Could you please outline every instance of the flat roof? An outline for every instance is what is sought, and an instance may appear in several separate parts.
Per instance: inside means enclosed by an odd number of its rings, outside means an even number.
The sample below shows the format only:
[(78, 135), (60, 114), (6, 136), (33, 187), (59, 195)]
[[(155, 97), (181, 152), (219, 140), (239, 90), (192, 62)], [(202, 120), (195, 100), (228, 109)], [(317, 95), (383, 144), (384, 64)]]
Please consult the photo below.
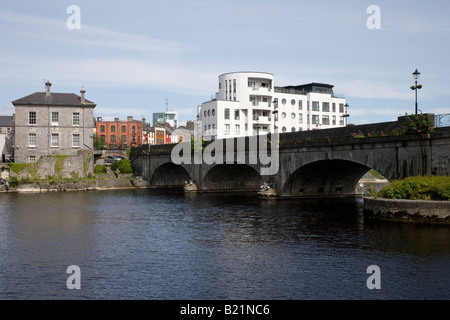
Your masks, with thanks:
[(244, 73), (254, 73), (265, 74), (269, 75), (274, 76), (272, 73), (256, 71), (237, 71), (235, 72), (230, 72), (224, 73), (220, 75), (219, 76), (219, 77), (225, 75), (229, 74)]

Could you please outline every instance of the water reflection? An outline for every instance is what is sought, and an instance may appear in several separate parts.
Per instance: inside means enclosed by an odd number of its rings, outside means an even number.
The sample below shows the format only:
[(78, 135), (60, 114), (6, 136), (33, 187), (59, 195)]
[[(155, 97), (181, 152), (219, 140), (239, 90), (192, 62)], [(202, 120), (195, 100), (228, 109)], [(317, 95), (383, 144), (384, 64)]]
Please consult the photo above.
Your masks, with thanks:
[[(126, 190), (118, 191), (34, 194), (0, 194), (0, 267), (3, 274), (0, 278), (0, 298), (153, 299), (309, 299), (448, 298), (450, 285), (447, 273), (450, 260), (450, 238), (448, 226), (408, 225), (366, 221), (362, 215), (362, 199), (342, 200), (301, 200), (261, 201), (254, 194), (234, 193), (189, 194), (152, 190)], [(383, 290), (374, 292), (365, 287), (367, 265), (378, 264), (383, 272)], [(69, 290), (65, 287), (67, 265), (78, 264), (82, 271), (82, 289), (78, 291)]]

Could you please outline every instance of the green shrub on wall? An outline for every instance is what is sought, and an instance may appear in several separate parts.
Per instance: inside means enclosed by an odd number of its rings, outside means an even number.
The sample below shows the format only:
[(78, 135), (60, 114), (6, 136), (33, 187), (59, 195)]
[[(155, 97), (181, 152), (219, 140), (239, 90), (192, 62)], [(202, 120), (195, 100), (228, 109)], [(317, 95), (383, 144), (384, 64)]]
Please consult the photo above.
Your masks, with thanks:
[(396, 199), (425, 200), (450, 200), (450, 176), (429, 176), (431, 177), (416, 176), (394, 181), (389, 185), (381, 189), (378, 195), (383, 198)]
[(132, 173), (133, 173), (132, 164), (131, 166), (131, 161), (127, 159), (122, 159), (124, 160), (117, 161), (112, 163), (111, 165), (111, 169), (116, 172), (125, 174)]

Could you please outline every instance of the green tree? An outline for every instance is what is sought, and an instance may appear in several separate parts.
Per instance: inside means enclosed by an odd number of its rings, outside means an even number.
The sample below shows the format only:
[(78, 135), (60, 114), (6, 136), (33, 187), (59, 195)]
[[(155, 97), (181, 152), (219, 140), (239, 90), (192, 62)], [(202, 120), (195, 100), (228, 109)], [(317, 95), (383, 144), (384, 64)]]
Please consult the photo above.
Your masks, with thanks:
[(107, 148), (106, 144), (105, 137), (94, 135), (94, 140), (93, 142), (95, 151), (96, 150), (102, 150)]

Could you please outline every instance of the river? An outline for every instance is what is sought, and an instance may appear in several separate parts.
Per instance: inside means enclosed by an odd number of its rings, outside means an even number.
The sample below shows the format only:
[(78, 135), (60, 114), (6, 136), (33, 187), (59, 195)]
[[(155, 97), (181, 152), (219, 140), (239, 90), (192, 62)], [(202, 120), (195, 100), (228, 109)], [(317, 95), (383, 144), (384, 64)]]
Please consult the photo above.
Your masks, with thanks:
[[(271, 299), (275, 300), (320, 299), (450, 299), (450, 230), (449, 226), (402, 224), (366, 220), (363, 215), (361, 199), (331, 200), (299, 200), (261, 201), (253, 194), (238, 193), (196, 194), (141, 189), (137, 190), (96, 191), (23, 194), (0, 194), (0, 299), (207, 299)], [(69, 289), (68, 279), (73, 274), (67, 270), (69, 266), (79, 266), (78, 278), (72, 282), (80, 285), (79, 289)], [(380, 286), (370, 289), (368, 283), (369, 276), (376, 283)], [(379, 272), (368, 272), (369, 266), (378, 266)]]

